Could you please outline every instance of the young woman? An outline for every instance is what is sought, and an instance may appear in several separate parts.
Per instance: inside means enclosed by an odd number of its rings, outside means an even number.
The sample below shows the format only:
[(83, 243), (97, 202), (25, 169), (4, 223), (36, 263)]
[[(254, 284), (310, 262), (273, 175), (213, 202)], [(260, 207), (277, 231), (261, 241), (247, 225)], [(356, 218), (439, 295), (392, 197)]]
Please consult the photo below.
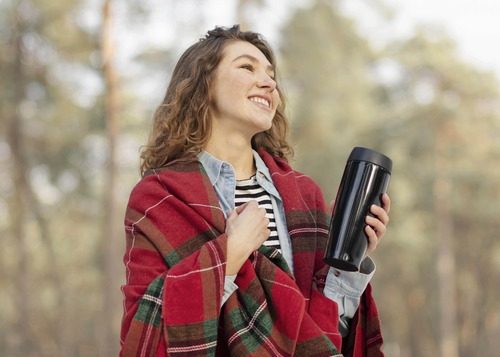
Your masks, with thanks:
[[(121, 338), (121, 356), (330, 356), (334, 355), (381, 356), (382, 339), (377, 311), (369, 283), (374, 271), (373, 262), (366, 256), (360, 272), (343, 272), (327, 267), (322, 260), (327, 239), (329, 213), (320, 190), (312, 179), (292, 169), (286, 161), (292, 151), (286, 140), (288, 125), (284, 113), (285, 101), (276, 79), (276, 64), (271, 48), (257, 33), (240, 31), (238, 25), (231, 28), (215, 28), (182, 55), (175, 69), (164, 100), (157, 110), (149, 142), (142, 154), (142, 179), (132, 191), (126, 214), (127, 249), (124, 258), (126, 269), (125, 299)], [(390, 201), (384, 194), (383, 207), (373, 206), (366, 220), (366, 232), (369, 242), (368, 254), (373, 251), (386, 230)]]

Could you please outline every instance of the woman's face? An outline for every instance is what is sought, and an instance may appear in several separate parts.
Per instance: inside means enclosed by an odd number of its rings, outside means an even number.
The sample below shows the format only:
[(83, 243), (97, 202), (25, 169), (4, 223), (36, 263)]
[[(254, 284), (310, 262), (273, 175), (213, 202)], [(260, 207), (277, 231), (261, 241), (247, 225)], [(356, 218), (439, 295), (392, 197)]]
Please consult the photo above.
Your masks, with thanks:
[(214, 126), (229, 134), (235, 131), (251, 137), (257, 133), (267, 130), (271, 128), (273, 119), (280, 101), (274, 78), (274, 70), (272, 65), (258, 48), (246, 41), (236, 41), (226, 44), (221, 61), (215, 71), (212, 86), (212, 111)]

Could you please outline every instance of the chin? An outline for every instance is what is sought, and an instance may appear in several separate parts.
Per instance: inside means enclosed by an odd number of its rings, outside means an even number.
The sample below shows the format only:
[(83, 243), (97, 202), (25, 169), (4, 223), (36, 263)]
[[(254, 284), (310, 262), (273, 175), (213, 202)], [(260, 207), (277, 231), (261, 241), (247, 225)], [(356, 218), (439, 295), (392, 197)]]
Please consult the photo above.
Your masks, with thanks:
[(259, 120), (259, 122), (255, 124), (258, 128), (259, 132), (267, 131), (268, 130), (272, 127), (272, 122), (273, 124), (272, 117), (271, 119)]
[(268, 131), (270, 128), (271, 130), (272, 125), (268, 125), (270, 126), (265, 126), (265, 127), (263, 126), (255, 130), (254, 135), (254, 136), (260, 133), (262, 133)]
[(262, 116), (258, 118), (254, 117), (249, 121), (247, 123), (250, 135), (253, 137), (255, 135), (259, 133), (267, 131), (272, 128), (273, 120), (272, 118), (264, 117)]

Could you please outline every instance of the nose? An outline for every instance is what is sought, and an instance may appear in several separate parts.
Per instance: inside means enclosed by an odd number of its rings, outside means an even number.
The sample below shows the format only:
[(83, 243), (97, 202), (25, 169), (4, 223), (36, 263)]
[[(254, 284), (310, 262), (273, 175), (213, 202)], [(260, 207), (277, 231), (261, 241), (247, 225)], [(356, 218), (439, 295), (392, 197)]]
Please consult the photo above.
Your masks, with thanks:
[(258, 81), (257, 86), (260, 88), (266, 88), (270, 90), (271, 92), (276, 89), (276, 82), (272, 77), (267, 74), (264, 74), (262, 78)]

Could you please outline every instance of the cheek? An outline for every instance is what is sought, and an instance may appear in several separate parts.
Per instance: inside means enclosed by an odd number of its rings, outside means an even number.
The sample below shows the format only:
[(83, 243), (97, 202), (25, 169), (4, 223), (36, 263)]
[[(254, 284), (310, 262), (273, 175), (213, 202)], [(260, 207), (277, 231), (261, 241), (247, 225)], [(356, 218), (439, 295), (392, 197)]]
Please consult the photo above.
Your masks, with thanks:
[(244, 87), (244, 83), (245, 82), (240, 79), (236, 78), (228, 78), (227, 80), (223, 82), (219, 89), (219, 95), (223, 95), (227, 97), (233, 97), (233, 98), (239, 95), (241, 95), (241, 92)]
[(243, 76), (235, 76), (229, 81), (228, 82), (228, 86), (232, 92), (236, 93), (241, 91), (248, 87), (249, 85), (248, 80)]
[(273, 100), (275, 104), (276, 102), (275, 108), (275, 112), (280, 105), (281, 105), (281, 99), (279, 94), (277, 93), (273, 96)]
[(248, 94), (248, 91), (251, 87), (251, 82), (248, 77), (241, 73), (220, 73), (216, 78), (215, 82), (216, 84), (212, 92), (214, 101), (213, 101), (219, 109), (232, 107), (237, 103), (241, 104)]

